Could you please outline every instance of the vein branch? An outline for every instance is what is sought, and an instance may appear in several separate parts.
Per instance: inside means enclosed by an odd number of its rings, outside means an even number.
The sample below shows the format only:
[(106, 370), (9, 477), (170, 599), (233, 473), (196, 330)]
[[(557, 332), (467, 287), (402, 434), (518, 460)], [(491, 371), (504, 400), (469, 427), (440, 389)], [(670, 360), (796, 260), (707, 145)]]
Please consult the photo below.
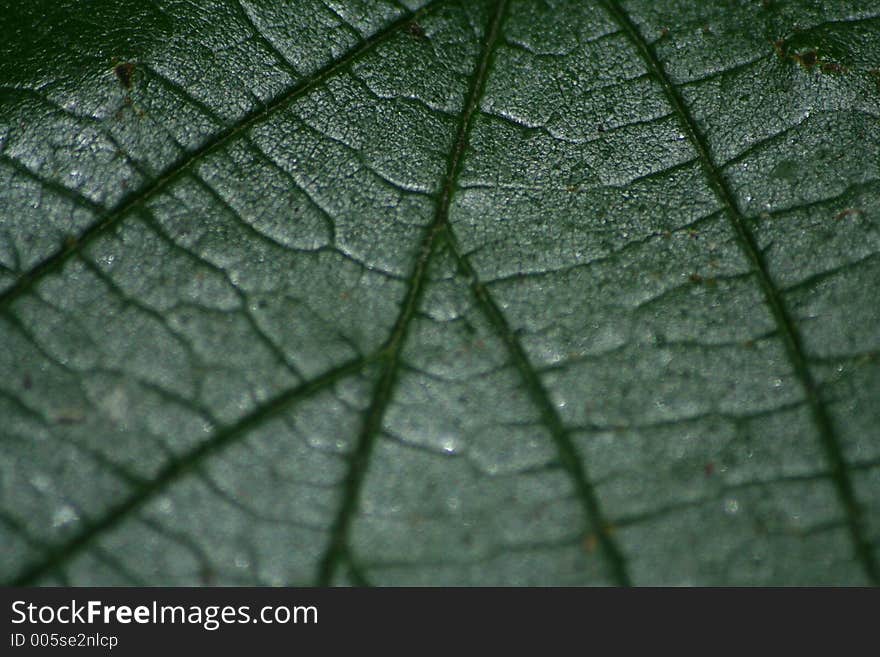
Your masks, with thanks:
[(589, 526), (593, 528), (600, 549), (611, 571), (615, 584), (619, 586), (632, 586), (624, 555), (611, 534), (612, 524), (604, 514), (597, 494), (578, 450), (540, 378), (515, 332), (510, 327), (502, 311), (485, 285), (479, 280), (477, 272), (467, 258), (459, 250), (453, 237), (450, 248), (460, 268), (471, 281), (471, 288), (481, 310), (506, 346), (515, 367), (526, 384), (526, 389), (540, 413), (543, 423), (549, 430), (557, 450), (560, 465), (573, 481), (576, 494), (581, 504)]
[(448, 229), (449, 208), (466, 150), (473, 116), (483, 95), (493, 55), (509, 0), (497, 0), (479, 58), (472, 75), (468, 94), (458, 125), (432, 222), (425, 231), (401, 309), (384, 350), (385, 364), (374, 390), (355, 449), (351, 456), (341, 504), (331, 531), (331, 537), (318, 571), (317, 584), (325, 586), (330, 585), (338, 568), (345, 562), (351, 563), (349, 553), (349, 536), (352, 523), (357, 512), (361, 492), (374, 446), (381, 431), (384, 416), (390, 402), (401, 368), (402, 347), (423, 293), (431, 260), (442, 237)]
[[(198, 147), (183, 153), (147, 184), (123, 198), (117, 205), (100, 213), (97, 219), (74, 240), (69, 240), (53, 253), (19, 276), (15, 283), (0, 294), (0, 312), (7, 310), (14, 301), (31, 291), (37, 283), (49, 275), (60, 270), (71, 257), (120, 224), (132, 209), (146, 202), (164, 190), (209, 155), (221, 149), (234, 139), (273, 116), (375, 47), (389, 39), (407, 25), (434, 10), (449, 0), (433, 0), (419, 10), (405, 14), (375, 34), (364, 40), (337, 59), (305, 77), (291, 87), (249, 113), (235, 123), (224, 127)], [(46, 180), (42, 184), (52, 186)], [(95, 210), (93, 205), (89, 204), (90, 209)]]
[(81, 529), (69, 539), (58, 545), (45, 550), (43, 556), (23, 569), (8, 585), (15, 586), (32, 586), (48, 574), (56, 570), (121, 523), (184, 476), (196, 469), (209, 458), (238, 443), (252, 430), (270, 418), (278, 416), (297, 401), (313, 396), (347, 376), (354, 375), (371, 362), (371, 358), (356, 358), (314, 379), (282, 392), (235, 423), (220, 429), (209, 439), (166, 464), (152, 480), (140, 480), (129, 495), (92, 520), (86, 521)]
[(733, 192), (713, 157), (707, 140), (685, 103), (683, 97), (666, 72), (658, 56), (617, 0), (600, 0), (602, 5), (620, 26), (653, 75), (660, 85), (695, 149), (708, 182), (725, 209), (739, 246), (751, 264), (779, 332), (788, 358), (805, 394), (805, 400), (820, 438), (837, 496), (846, 513), (848, 530), (855, 554), (870, 582), (880, 586), (880, 569), (865, 530), (861, 511), (840, 441), (814, 378), (810, 370), (802, 338), (786, 306), (782, 294), (774, 282), (747, 219), (740, 210)]

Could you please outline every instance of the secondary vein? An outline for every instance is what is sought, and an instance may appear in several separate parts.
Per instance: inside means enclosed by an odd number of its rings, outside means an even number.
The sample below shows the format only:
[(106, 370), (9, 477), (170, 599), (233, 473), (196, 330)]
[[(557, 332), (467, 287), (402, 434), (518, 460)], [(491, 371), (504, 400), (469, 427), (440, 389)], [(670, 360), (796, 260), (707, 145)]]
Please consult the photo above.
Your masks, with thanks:
[[(145, 202), (165, 189), (204, 158), (223, 147), (238, 136), (276, 114), (302, 95), (309, 92), (362, 55), (389, 39), (407, 25), (432, 11), (450, 0), (433, 0), (417, 11), (406, 13), (338, 58), (298, 82), (263, 105), (253, 110), (236, 123), (223, 128), (197, 148), (183, 153), (146, 185), (126, 196), (115, 206), (99, 214), (98, 218), (75, 239), (66, 241), (59, 249), (20, 275), (14, 283), (0, 294), (0, 312), (7, 310), (14, 301), (31, 291), (36, 284), (48, 275), (61, 269), (72, 256), (80, 252), (88, 245), (120, 224), (132, 209)], [(94, 203), (89, 203), (89, 209), (100, 212)]]
[(619, 586), (632, 586), (624, 555), (611, 533), (613, 525), (606, 517), (580, 454), (540, 378), (515, 333), (510, 327), (501, 309), (485, 285), (479, 280), (477, 272), (455, 244), (454, 235), (450, 241), (452, 251), (460, 267), (471, 281), (471, 289), (481, 310), (506, 346), (515, 367), (526, 384), (526, 389), (540, 413), (543, 423), (548, 429), (556, 447), (560, 465), (571, 479), (589, 525), (593, 528), (593, 535), (611, 571), (615, 584)]
[(294, 402), (314, 395), (343, 378), (357, 373), (373, 360), (369, 358), (356, 358), (313, 379), (281, 393), (233, 424), (219, 429), (212, 437), (165, 465), (153, 479), (145, 480), (126, 497), (112, 506), (98, 517), (84, 522), (82, 529), (61, 544), (46, 549), (43, 555), (21, 571), (8, 585), (13, 586), (32, 586), (48, 574), (56, 570), (145, 505), (185, 475), (191, 472), (208, 458), (239, 442), (255, 427), (287, 410)]

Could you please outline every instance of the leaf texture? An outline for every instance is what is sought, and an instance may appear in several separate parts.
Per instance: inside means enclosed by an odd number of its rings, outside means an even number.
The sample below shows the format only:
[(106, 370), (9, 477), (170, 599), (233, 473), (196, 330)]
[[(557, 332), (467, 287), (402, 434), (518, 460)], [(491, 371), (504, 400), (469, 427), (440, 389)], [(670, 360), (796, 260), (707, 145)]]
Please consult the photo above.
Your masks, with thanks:
[(880, 583), (880, 121), (880, 6), (875, 2), (738, 2), (522, 0), (338, 1), (217, 0), (201, 3), (157, 2), (25, 3), (0, 12), (0, 169), (0, 575), (7, 584), (48, 585), (500, 585), (775, 585)]

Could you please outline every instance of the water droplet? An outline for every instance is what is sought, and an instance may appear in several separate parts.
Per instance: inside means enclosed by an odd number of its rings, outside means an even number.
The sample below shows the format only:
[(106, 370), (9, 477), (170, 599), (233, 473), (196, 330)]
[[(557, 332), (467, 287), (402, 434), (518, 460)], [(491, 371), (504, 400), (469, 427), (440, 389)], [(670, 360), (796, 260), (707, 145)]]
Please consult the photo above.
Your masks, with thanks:
[(729, 515), (735, 515), (739, 510), (739, 504), (737, 499), (731, 498), (725, 500), (724, 507), (724, 511)]
[(56, 510), (52, 517), (52, 523), (53, 527), (59, 527), (77, 521), (79, 517), (75, 509), (69, 505), (63, 505)]
[(51, 485), (51, 479), (45, 475), (39, 473), (30, 478), (30, 482), (33, 487), (40, 492), (46, 493), (50, 489)]
[(460, 447), (460, 446), (455, 436), (448, 436), (443, 438), (440, 442), (440, 446), (443, 452), (447, 454), (454, 454)]

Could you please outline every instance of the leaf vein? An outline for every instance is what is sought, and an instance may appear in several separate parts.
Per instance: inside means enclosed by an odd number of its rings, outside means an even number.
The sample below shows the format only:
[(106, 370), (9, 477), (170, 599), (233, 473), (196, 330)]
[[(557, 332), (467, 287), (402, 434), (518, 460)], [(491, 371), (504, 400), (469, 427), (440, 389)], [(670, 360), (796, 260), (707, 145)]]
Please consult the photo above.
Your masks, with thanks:
[(707, 140), (655, 52), (617, 0), (601, 0), (602, 5), (626, 33), (633, 46), (658, 81), (682, 124), (698, 154), (708, 183), (726, 209), (728, 218), (741, 249), (751, 264), (783, 342), (786, 354), (801, 385), (826, 458), (837, 496), (846, 514), (848, 530), (856, 558), (862, 567), (868, 580), (875, 585), (880, 585), (880, 569), (864, 527), (861, 512), (840, 441), (819, 389), (810, 369), (800, 333), (793, 321), (781, 293), (772, 278), (747, 218), (741, 212), (727, 181), (713, 157)]
[(557, 449), (562, 468), (571, 478), (588, 523), (595, 530), (599, 545), (616, 584), (622, 586), (632, 586), (624, 556), (610, 532), (611, 523), (605, 517), (593, 484), (590, 480), (580, 454), (549, 396), (538, 374), (528, 357), (518, 338), (510, 327), (500, 308), (485, 285), (479, 281), (476, 271), (454, 244), (450, 247), (458, 263), (471, 280), (471, 289), (482, 311), (506, 346), (516, 368), (526, 385), (526, 389), (539, 410), (544, 424), (549, 430)]
[(462, 111), (432, 223), (425, 230), (419, 251), (397, 319), (384, 349), (385, 361), (381, 375), (374, 389), (371, 402), (365, 414), (363, 426), (350, 462), (344, 485), (343, 497), (334, 521), (330, 540), (322, 558), (316, 582), (324, 586), (330, 585), (338, 568), (345, 562), (350, 562), (349, 532), (358, 509), (359, 500), (373, 448), (381, 431), (385, 413), (390, 403), (401, 366), (401, 351), (413, 318), (417, 315), (418, 305), (425, 287), (429, 266), (441, 237), (448, 229), (448, 218), (451, 199), (459, 174), (463, 156), (468, 146), (468, 139), (471, 123), (483, 94), (493, 54), (497, 43), (501, 25), (509, 0), (497, 0), (477, 63), (471, 76), (469, 94)]
[(218, 453), (239, 442), (248, 435), (249, 431), (269, 418), (274, 417), (288, 409), (296, 401), (310, 397), (324, 390), (343, 378), (356, 374), (371, 362), (371, 358), (355, 358), (311, 380), (284, 391), (233, 424), (218, 429), (213, 436), (165, 465), (155, 477), (136, 488), (127, 496), (113, 505), (101, 515), (85, 523), (79, 531), (60, 544), (46, 549), (45, 555), (23, 568), (8, 584), (14, 586), (30, 586), (57, 570), (132, 515), (178, 480), (204, 462), (206, 458)]
[(433, 0), (419, 10), (404, 15), (344, 54), (275, 97), (262, 106), (252, 111), (234, 124), (228, 125), (195, 149), (183, 153), (150, 182), (124, 198), (115, 206), (101, 213), (100, 217), (75, 240), (65, 245), (25, 272), (9, 287), (0, 294), (0, 313), (34, 288), (43, 278), (61, 269), (71, 256), (102, 235), (113, 229), (128, 215), (129, 211), (161, 192), (196, 164), (204, 160), (206, 156), (220, 149), (237, 137), (285, 108), (296, 99), (307, 93), (364, 54), (390, 38), (412, 21), (430, 12), (449, 0)]

